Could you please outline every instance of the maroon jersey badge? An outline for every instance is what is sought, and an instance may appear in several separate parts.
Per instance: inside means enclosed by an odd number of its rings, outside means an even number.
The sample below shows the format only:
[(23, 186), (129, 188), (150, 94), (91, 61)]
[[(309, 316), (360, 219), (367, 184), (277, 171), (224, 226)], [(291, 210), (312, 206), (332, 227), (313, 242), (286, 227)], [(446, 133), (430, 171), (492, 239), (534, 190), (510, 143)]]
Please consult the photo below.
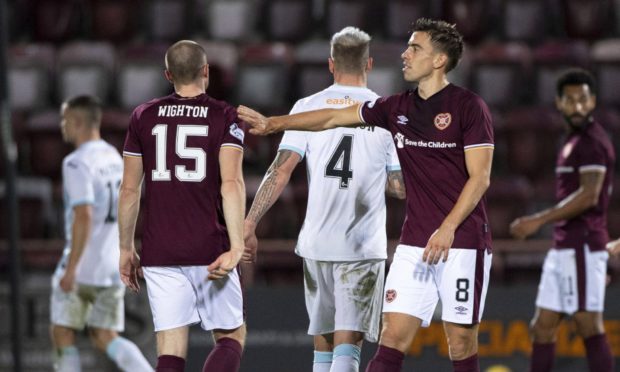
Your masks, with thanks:
[(435, 116), (434, 120), (434, 124), (437, 129), (442, 130), (446, 129), (451, 123), (452, 119), (450, 113), (440, 113)]

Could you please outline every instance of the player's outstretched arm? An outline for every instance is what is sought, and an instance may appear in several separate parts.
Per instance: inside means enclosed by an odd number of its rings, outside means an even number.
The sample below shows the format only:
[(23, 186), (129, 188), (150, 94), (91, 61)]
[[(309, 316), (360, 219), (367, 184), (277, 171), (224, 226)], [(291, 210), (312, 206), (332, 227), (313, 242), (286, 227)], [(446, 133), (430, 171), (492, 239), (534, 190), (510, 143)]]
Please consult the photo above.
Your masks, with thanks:
[(278, 199), (289, 181), (292, 173), (295, 168), (302, 158), (298, 153), (288, 150), (280, 150), (265, 175), (254, 198), (252, 205), (245, 220), (244, 232), (245, 248), (244, 254), (242, 260), (247, 263), (253, 262), (255, 258), (258, 244), (255, 232), (256, 227), (261, 219), (264, 215)]
[(524, 239), (538, 231), (545, 224), (562, 220), (566, 220), (577, 216), (592, 207), (596, 206), (598, 202), (600, 193), (604, 182), (606, 170), (599, 169), (586, 171), (580, 173), (580, 187), (574, 192), (561, 201), (556, 205), (550, 208), (531, 215), (518, 218), (511, 223), (510, 228), (510, 232), (513, 237), (520, 239)]
[(404, 182), (401, 170), (395, 170), (390, 172), (389, 170), (386, 185), (386, 193), (390, 196), (399, 199), (406, 199), (406, 191)]
[(134, 240), (136, 224), (140, 205), (141, 188), (143, 177), (143, 166), (141, 157), (124, 156), (124, 172), (119, 194), (118, 216), (120, 249), (120, 255), (119, 268), (122, 282), (132, 290), (137, 292), (139, 289), (138, 277), (140, 274), (139, 258), (135, 249)]
[(462, 190), (456, 203), (441, 225), (430, 238), (425, 249), (422, 259), (430, 264), (437, 264), (442, 257), (444, 262), (447, 260), (449, 251), (451, 247), (456, 229), (478, 204), (480, 200), (490, 185), (490, 180), (493, 151), (493, 147), (477, 147), (465, 151), (465, 162), (469, 177)]
[(340, 109), (324, 109), (294, 114), (290, 115), (267, 117), (252, 109), (242, 105), (237, 110), (240, 119), (251, 125), (250, 133), (257, 135), (266, 135), (286, 130), (316, 131), (320, 131), (342, 126), (356, 126), (363, 123), (359, 115), (359, 105), (354, 105)]
[(224, 147), (220, 149), (219, 159), (221, 178), (221, 191), (224, 217), (229, 238), (230, 244), (230, 250), (222, 254), (212, 263), (208, 267), (209, 274), (208, 278), (212, 280), (216, 280), (224, 277), (236, 267), (244, 251), (243, 228), (243, 224), (245, 212), (245, 186), (243, 178), (242, 169), (243, 152), (235, 147)]

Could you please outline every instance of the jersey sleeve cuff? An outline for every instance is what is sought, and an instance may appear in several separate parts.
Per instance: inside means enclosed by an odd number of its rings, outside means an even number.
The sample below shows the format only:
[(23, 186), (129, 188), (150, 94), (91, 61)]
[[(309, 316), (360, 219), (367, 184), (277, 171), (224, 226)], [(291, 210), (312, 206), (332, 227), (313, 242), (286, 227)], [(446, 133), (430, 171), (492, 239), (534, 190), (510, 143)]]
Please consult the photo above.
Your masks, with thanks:
[(224, 148), (233, 148), (241, 151), (245, 151), (244, 150), (243, 146), (240, 145), (235, 143), (224, 143), (219, 147)]
[(468, 145), (464, 146), (464, 150), (476, 149), (489, 148), (493, 149), (494, 148), (494, 144), (492, 143), (478, 143), (480, 144), (476, 144)]
[(280, 144), (278, 148), (278, 151), (283, 150), (287, 150), (292, 151), (298, 154), (303, 158), (305, 155), (305, 151), (297, 147), (289, 145), (284, 144)]
[(69, 205), (71, 208), (82, 205), (92, 205), (94, 204), (94, 200), (90, 198), (86, 198), (84, 199), (80, 199), (73, 201), (70, 202)]
[(589, 165), (584, 165), (579, 167), (578, 169), (580, 173), (589, 172), (602, 172), (602, 173), (606, 172), (607, 167), (603, 165), (600, 165), (593, 164)]
[(142, 157), (142, 155), (141, 153), (137, 153), (128, 151), (123, 151), (123, 156), (136, 157)]
[(387, 171), (399, 171), (401, 170), (401, 166), (399, 165), (389, 165), (386, 167)]

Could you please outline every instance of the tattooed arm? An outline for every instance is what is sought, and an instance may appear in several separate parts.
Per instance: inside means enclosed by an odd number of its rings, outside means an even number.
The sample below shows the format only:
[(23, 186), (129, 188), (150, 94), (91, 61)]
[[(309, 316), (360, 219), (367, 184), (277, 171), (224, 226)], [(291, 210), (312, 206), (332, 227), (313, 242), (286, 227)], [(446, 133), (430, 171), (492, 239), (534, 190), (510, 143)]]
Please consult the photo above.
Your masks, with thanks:
[(397, 170), (395, 171), (389, 171), (386, 184), (386, 193), (390, 196), (399, 199), (405, 199), (406, 195), (406, 191), (404, 182), (401, 170)]
[(291, 175), (293, 171), (301, 159), (301, 157), (298, 153), (288, 150), (279, 150), (273, 162), (264, 177), (255, 196), (249, 212), (245, 220), (244, 231), (244, 235), (246, 248), (242, 258), (243, 262), (253, 262), (256, 253), (257, 243), (255, 232), (256, 227), (260, 220), (269, 209), (277, 200), (288, 183)]

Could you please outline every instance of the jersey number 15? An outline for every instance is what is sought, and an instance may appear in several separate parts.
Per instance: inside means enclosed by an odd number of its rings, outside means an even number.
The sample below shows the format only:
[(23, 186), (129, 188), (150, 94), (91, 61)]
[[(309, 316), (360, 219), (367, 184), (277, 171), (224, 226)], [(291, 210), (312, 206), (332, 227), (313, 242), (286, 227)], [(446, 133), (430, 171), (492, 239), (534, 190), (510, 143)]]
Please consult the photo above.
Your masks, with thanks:
[[(187, 170), (186, 165), (175, 165), (175, 175), (178, 180), (184, 182), (201, 182), (206, 176), (206, 152), (201, 148), (191, 147), (187, 147), (187, 139), (191, 136), (208, 136), (208, 126), (194, 125), (178, 125), (176, 134), (175, 151), (178, 156), (183, 159), (192, 159), (195, 163), (195, 170)], [(167, 135), (168, 125), (164, 124), (158, 124), (153, 127), (152, 132), (156, 139), (156, 169), (152, 170), (152, 181), (171, 181), (171, 172), (167, 167), (166, 161), (167, 157)]]

